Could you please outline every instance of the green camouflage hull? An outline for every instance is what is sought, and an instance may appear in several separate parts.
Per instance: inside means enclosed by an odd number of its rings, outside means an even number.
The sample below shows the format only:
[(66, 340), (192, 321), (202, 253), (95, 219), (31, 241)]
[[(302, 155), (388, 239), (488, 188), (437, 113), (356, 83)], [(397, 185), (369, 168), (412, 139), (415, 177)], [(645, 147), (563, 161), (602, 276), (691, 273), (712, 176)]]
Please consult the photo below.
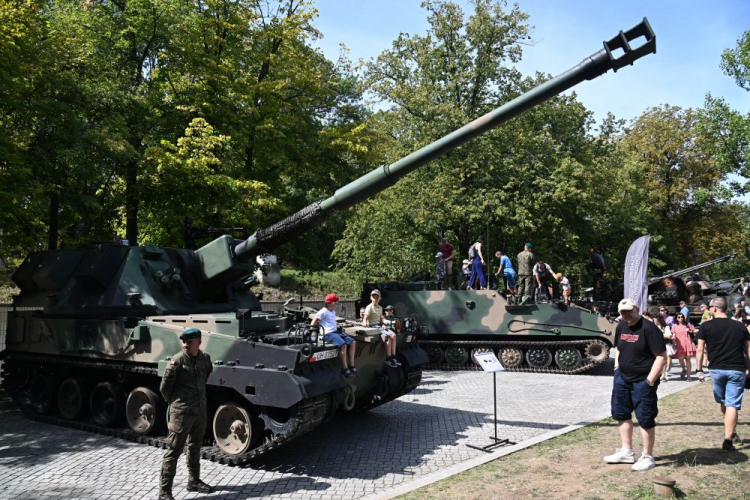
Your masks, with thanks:
[(408, 315), (416, 317), (426, 336), (419, 342), (430, 358), (430, 367), (453, 369), (474, 368), (473, 353), (493, 350), (508, 370), (525, 371), (579, 373), (590, 369), (606, 361), (614, 341), (615, 322), (577, 306), (560, 303), (533, 303), (525, 305), (512, 305), (499, 291), (423, 290), (389, 290), (389, 284), (372, 284), (383, 292), (383, 303), (394, 306), (397, 315)]

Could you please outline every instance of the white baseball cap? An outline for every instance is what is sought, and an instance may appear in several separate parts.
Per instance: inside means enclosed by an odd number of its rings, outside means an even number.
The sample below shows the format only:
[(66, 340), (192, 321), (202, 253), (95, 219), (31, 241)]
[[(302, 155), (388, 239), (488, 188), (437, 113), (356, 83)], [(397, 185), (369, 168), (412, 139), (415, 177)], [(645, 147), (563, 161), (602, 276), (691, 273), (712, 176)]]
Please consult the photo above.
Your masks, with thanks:
[(630, 311), (638, 307), (634, 300), (630, 298), (625, 298), (619, 302), (618, 307), (618, 311)]

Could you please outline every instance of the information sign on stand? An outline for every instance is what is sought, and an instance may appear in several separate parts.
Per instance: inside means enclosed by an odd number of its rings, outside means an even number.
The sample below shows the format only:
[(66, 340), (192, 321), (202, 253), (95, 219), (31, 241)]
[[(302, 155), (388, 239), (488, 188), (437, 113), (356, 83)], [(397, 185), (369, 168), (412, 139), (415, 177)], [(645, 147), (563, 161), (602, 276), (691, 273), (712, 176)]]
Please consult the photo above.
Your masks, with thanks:
[(466, 446), (482, 451), (491, 452), (495, 448), (502, 446), (517, 444), (507, 439), (499, 439), (497, 433), (497, 389), (496, 378), (497, 372), (506, 370), (493, 352), (483, 352), (474, 354), (474, 358), (481, 368), (486, 372), (491, 372), (493, 376), (494, 415), (494, 437), (490, 437), (491, 443), (483, 447), (471, 445)]
[(505, 370), (503, 366), (493, 352), (484, 352), (480, 353), (476, 353), (474, 356), (477, 362), (482, 369), (486, 372), (496, 372)]

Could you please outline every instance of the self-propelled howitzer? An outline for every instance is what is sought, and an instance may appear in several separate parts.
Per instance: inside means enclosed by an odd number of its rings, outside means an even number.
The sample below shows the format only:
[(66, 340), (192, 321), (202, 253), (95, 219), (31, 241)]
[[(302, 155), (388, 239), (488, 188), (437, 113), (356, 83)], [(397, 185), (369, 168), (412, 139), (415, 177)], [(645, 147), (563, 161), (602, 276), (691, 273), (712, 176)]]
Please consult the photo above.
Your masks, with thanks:
[[(374, 196), (410, 172), (484, 132), (580, 82), (622, 67), (655, 50), (655, 37), (645, 19), (641, 24), (605, 43), (603, 48), (571, 69), (449, 135), (388, 166), (376, 169), (337, 191), (328, 198), (242, 240), (225, 235), (196, 250), (159, 247), (103, 245), (30, 254), (12, 277), (21, 290), (10, 313), (3, 368), (3, 385), (33, 418), (107, 433), (164, 446), (164, 438), (148, 436), (164, 431), (164, 402), (157, 389), (169, 358), (181, 350), (179, 336), (186, 328), (199, 328), (203, 333), (201, 348), (210, 355), (215, 367), (208, 381), (210, 446), (203, 448), (204, 457), (230, 463), (242, 463), (314, 428), (340, 410), (369, 409), (413, 390), (421, 379), (421, 368), (429, 358), (416, 342), (415, 321), (402, 315), (398, 338), (398, 367), (387, 365), (380, 330), (343, 323), (340, 328), (358, 341), (356, 364), (359, 376), (344, 380), (336, 347), (321, 342), (319, 332), (310, 329), (306, 310), (288, 310), (281, 314), (265, 312), (251, 289), (254, 256), (272, 250), (316, 226), (334, 210), (346, 208)], [(633, 49), (629, 42), (642, 37), (645, 43)]]

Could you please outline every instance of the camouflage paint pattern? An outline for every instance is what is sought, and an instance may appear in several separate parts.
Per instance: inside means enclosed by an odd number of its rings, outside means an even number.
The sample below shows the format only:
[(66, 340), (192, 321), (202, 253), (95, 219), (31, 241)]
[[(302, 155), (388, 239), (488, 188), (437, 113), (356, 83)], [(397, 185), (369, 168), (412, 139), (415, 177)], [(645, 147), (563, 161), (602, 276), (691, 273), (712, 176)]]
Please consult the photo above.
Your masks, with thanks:
[(532, 303), (524, 306), (510, 305), (501, 293), (491, 290), (442, 290), (438, 291), (384, 291), (383, 304), (393, 305), (398, 316), (415, 316), (431, 337), (443, 335), (460, 336), (468, 338), (472, 336), (531, 336), (555, 338), (598, 338), (612, 345), (615, 325), (612, 321), (575, 305), (567, 306), (561, 303)]

